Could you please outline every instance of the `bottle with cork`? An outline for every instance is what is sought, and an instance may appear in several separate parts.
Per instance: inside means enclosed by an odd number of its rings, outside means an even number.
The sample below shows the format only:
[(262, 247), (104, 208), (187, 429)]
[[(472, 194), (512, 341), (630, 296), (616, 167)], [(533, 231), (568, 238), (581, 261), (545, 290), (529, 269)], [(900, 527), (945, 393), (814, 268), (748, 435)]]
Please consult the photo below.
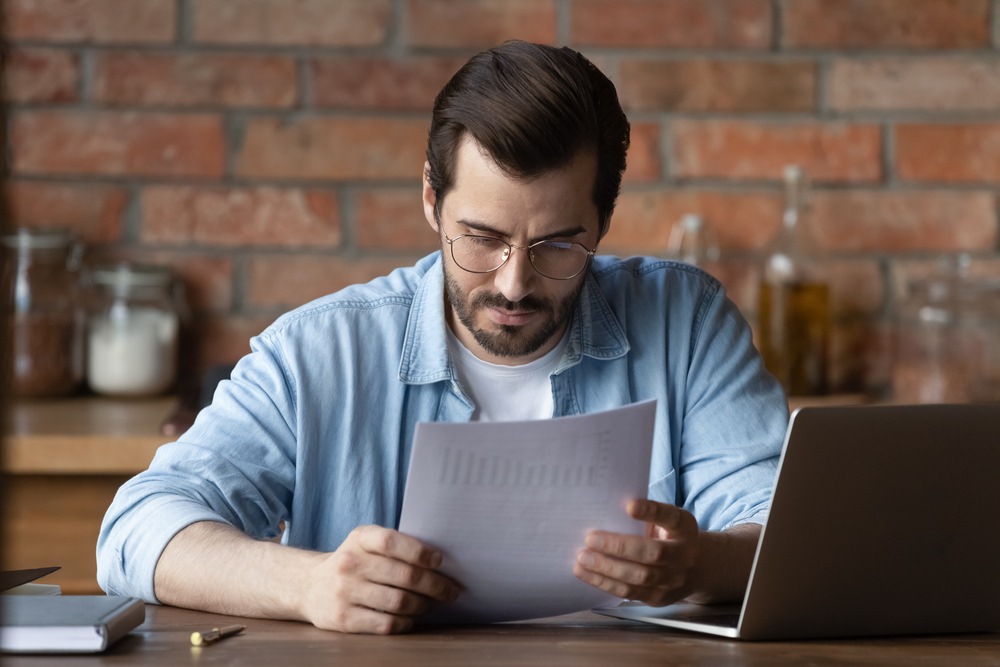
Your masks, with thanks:
[(829, 392), (828, 361), (831, 327), (830, 289), (825, 274), (825, 262), (808, 221), (809, 193), (807, 179), (801, 167), (791, 164), (784, 169), (785, 201), (782, 226), (767, 250), (761, 270), (759, 297), (759, 345), (767, 368), (781, 383), (787, 394), (795, 396), (812, 396), (823, 395)]

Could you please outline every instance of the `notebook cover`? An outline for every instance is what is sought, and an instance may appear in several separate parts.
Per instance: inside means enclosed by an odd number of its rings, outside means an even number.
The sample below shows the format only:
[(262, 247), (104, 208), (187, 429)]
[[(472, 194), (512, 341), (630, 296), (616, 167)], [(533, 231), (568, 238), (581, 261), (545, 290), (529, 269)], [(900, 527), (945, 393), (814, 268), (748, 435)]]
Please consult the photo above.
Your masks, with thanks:
[(142, 600), (128, 597), (105, 596), (16, 596), (0, 596), (0, 651), (19, 653), (93, 653), (103, 651), (143, 622), (145, 618), (145, 605)]

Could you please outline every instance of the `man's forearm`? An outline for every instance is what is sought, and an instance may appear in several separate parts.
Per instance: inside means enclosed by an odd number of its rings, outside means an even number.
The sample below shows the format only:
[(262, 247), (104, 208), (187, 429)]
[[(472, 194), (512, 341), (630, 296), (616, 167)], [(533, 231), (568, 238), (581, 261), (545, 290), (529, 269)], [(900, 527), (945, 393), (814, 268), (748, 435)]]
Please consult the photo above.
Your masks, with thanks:
[(301, 605), (313, 566), (326, 554), (295, 549), (272, 542), (255, 540), (229, 525), (213, 522), (201, 522), (190, 525), (175, 535), (164, 550), (155, 568), (154, 589), (158, 600), (166, 604), (241, 616), (305, 620)]
[(699, 538), (699, 557), (693, 573), (694, 592), (686, 597), (688, 601), (702, 604), (730, 602), (741, 600), (745, 592), (761, 530), (761, 525), (748, 523), (737, 526), (723, 532), (702, 531)]

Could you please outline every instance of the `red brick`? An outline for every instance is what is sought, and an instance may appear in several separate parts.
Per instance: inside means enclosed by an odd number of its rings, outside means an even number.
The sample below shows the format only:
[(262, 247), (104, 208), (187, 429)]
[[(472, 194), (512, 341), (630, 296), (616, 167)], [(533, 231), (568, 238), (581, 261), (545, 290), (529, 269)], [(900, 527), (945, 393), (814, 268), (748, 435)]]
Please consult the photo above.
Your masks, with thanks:
[(14, 116), (11, 139), (13, 172), (18, 173), (127, 175), (132, 176), (221, 176), (224, 164), (224, 141), (221, 121), (218, 117), (204, 114), (153, 114), (106, 112), (37, 111), (19, 113)]
[(191, 315), (200, 315), (207, 313), (228, 311), (233, 306), (233, 285), (234, 263), (231, 258), (194, 253), (189, 251), (179, 252), (161, 249), (139, 248), (117, 245), (102, 248), (97, 247), (90, 253), (89, 264), (93, 267), (105, 262), (126, 261), (166, 266), (171, 268), (182, 280), (184, 288), (182, 297)]
[(237, 161), (237, 173), (243, 177), (328, 179), (377, 179), (408, 178), (419, 182), (426, 151), (427, 120), (378, 117), (308, 117), (296, 120), (282, 120), (275, 118), (255, 118), (248, 122), (242, 150)]
[(176, 38), (176, 0), (5, 0), (4, 5), (6, 38), (10, 40), (42, 40), (54, 42), (134, 43), (150, 44), (167, 43)]
[(402, 31), (404, 41), (408, 46), (425, 47), (491, 47), (509, 39), (519, 39), (541, 43), (554, 43), (557, 37), (557, 13), (555, 0), (407, 0), (406, 9), (407, 22)]
[(363, 250), (406, 250), (429, 252), (439, 248), (440, 244), (439, 238), (428, 224), (423, 214), (420, 187), (418, 183), (412, 188), (389, 188), (367, 189), (357, 192), (355, 209), (356, 221), (355, 225), (357, 246)]
[(249, 340), (269, 326), (280, 313), (276, 312), (270, 315), (219, 315), (198, 317), (195, 321), (197, 344), (194, 353), (195, 358), (191, 365), (200, 373), (217, 364), (234, 363), (250, 352)]
[(430, 111), (437, 94), (453, 75), (464, 64), (465, 59), (418, 57), (401, 60), (357, 57), (313, 60), (310, 64), (311, 87), (314, 106), (322, 108), (332, 107), (355, 109), (397, 109)]
[(630, 145), (627, 157), (627, 168), (623, 177), (623, 183), (640, 183), (657, 181), (661, 179), (663, 171), (661, 148), (661, 132), (659, 123), (643, 122), (633, 122), (631, 126)]
[(604, 0), (575, 0), (571, 5), (571, 35), (574, 43), (591, 46), (609, 47), (735, 49), (748, 49), (759, 50), (769, 48), (772, 40), (771, 28), (772, 22), (771, 2), (767, 0), (618, 0), (611, 2)]
[(334, 247), (340, 243), (339, 205), (335, 194), (322, 190), (281, 189), (273, 187), (241, 188), (210, 188), (179, 186), (152, 186), (144, 189), (141, 200), (143, 242), (185, 244), (270, 246), (285, 247), (291, 246)]
[(842, 59), (831, 63), (827, 79), (827, 98), (832, 109), (841, 110), (867, 110), (992, 111), (1000, 110), (1000, 62), (995, 58), (924, 57), (917, 59), (889, 58), (859, 61)]
[(819, 239), (825, 247), (838, 252), (884, 252), (899, 253), (919, 251), (938, 252), (952, 252), (962, 250), (989, 250), (997, 246), (996, 196), (988, 192), (934, 190), (914, 191), (854, 191), (813, 192), (810, 214)]
[(80, 72), (80, 58), (75, 52), (51, 49), (12, 49), (4, 59), (4, 72), (5, 98), (8, 102), (23, 103), (27, 102), (54, 103), (76, 102), (79, 98)]
[(388, 273), (399, 266), (412, 264), (412, 259), (386, 258), (372, 258), (352, 259), (330, 256), (277, 255), (254, 257), (249, 264), (249, 280), (246, 302), (257, 307), (291, 308), (353, 284), (365, 282)]
[(670, 189), (640, 192), (627, 190), (621, 195), (612, 220), (610, 232), (602, 243), (602, 251), (620, 254), (638, 253), (656, 255), (666, 255), (671, 227), (686, 213), (699, 214), (716, 232), (722, 252), (758, 250), (773, 236), (781, 222), (782, 198), (779, 193), (759, 192), (729, 192), (716, 190)]
[(1000, 122), (986, 123), (944, 124), (940, 125), (919, 123), (898, 125), (896, 129), (896, 167), (899, 177), (905, 180), (947, 182), (977, 182), (995, 185), (1000, 179)]
[(699, 59), (679, 61), (663, 60), (626, 60), (621, 64), (619, 90), (623, 105), (627, 110), (652, 111), (666, 110), (728, 112), (784, 111), (809, 111), (815, 107), (816, 89), (816, 68), (812, 63), (788, 61), (777, 62), (714, 60)]
[(291, 57), (193, 53), (177, 55), (134, 52), (102, 52), (95, 58), (94, 97), (99, 102), (109, 104), (174, 106), (178, 107), (210, 105), (249, 107), (289, 107), (295, 103), (297, 92), (295, 62)]
[(781, 180), (784, 165), (799, 164), (813, 181), (871, 182), (881, 179), (881, 144), (879, 127), (875, 124), (802, 122), (700, 121), (679, 120), (674, 123), (674, 175), (683, 178), (740, 178)]
[(392, 17), (390, 0), (199, 0), (193, 4), (193, 33), (195, 42), (223, 44), (321, 46), (377, 46), (385, 42)]
[(184, 298), (193, 316), (201, 316), (207, 312), (227, 312), (233, 305), (233, 291), (234, 263), (231, 258), (202, 255), (194, 255), (187, 253), (176, 257), (166, 252), (159, 251), (148, 254), (150, 261), (171, 264), (184, 283)]
[(66, 227), (74, 230), (85, 243), (92, 244), (115, 242), (122, 240), (127, 197), (124, 188), (108, 185), (86, 184), (72, 184), (25, 181), (9, 181), (5, 187), (12, 220), (15, 224), (33, 227)]
[(943, 49), (988, 47), (990, 43), (990, 0), (867, 0), (860, 2), (853, 0), (786, 0), (783, 4), (783, 45), (787, 47), (832, 48), (856, 48), (889, 47), (922, 49), (931, 48)]

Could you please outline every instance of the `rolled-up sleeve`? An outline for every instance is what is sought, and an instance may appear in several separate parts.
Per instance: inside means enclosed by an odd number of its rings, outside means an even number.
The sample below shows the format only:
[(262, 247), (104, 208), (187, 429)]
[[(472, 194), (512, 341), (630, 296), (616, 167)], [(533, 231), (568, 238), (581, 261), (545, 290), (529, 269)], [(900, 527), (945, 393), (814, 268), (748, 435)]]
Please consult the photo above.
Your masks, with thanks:
[(681, 483), (680, 493), (686, 507), (698, 517), (704, 529), (722, 530), (741, 523), (765, 523), (769, 509), (772, 490), (788, 420), (787, 404), (781, 386), (765, 369), (761, 358), (753, 344), (750, 327), (720, 287), (717, 292), (707, 293), (699, 305), (694, 323), (687, 375), (682, 441), (678, 455)]
[(256, 538), (271, 538), (277, 534), (279, 525), (289, 514), (295, 475), (295, 396), (281, 357), (263, 336), (251, 341), (252, 352), (238, 363), (230, 380), (221, 383), (210, 406), (201, 412), (193, 426), (176, 442), (160, 446), (148, 469), (122, 485), (104, 517), (97, 543), (98, 585), (110, 594), (135, 596), (156, 603), (153, 580), (156, 564), (164, 548), (177, 532), (198, 521), (217, 521), (232, 525)]

